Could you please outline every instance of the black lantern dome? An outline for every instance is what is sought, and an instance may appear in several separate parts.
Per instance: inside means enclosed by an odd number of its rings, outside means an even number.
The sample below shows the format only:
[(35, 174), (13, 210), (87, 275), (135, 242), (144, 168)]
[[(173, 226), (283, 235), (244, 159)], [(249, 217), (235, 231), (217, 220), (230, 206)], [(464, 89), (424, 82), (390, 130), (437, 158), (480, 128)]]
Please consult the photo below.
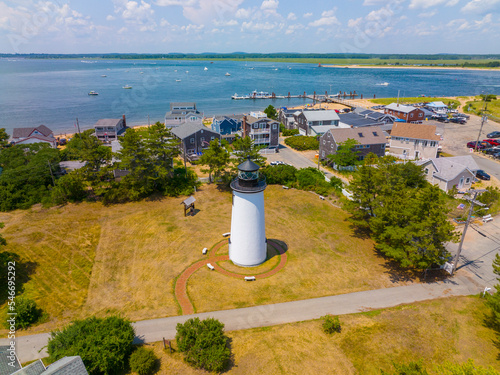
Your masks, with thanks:
[(231, 186), (232, 189), (237, 191), (244, 192), (258, 192), (264, 190), (267, 186), (265, 178), (260, 176), (259, 172), (260, 166), (255, 163), (248, 156), (247, 160), (238, 166), (238, 177), (232, 181)]

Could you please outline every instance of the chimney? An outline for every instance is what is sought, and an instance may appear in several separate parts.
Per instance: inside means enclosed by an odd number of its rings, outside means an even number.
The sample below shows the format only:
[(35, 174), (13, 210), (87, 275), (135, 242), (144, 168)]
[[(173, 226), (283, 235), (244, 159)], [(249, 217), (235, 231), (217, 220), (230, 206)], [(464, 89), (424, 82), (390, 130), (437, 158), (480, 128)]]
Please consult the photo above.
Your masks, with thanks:
[(244, 139), (246, 137), (247, 129), (247, 124), (246, 120), (247, 120), (246, 116), (243, 116), (242, 123), (242, 128), (243, 132), (242, 133)]
[(123, 121), (123, 126), (125, 129), (126, 125), (126, 118), (124, 114), (122, 115)]

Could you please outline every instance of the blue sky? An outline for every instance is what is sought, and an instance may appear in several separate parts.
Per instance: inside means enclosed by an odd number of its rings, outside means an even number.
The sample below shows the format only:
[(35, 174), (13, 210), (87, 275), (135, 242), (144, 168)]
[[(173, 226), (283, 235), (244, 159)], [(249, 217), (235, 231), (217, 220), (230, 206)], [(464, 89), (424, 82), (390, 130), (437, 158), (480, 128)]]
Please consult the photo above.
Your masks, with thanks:
[(342, 1), (296, 0), (74, 0), (28, 0), (0, 1), (0, 53), (157, 53), (180, 52), (196, 53), (207, 52), (291, 52), (340, 53), (345, 52), (368, 53), (463, 53), (500, 54), (500, 0), (346, 0)]

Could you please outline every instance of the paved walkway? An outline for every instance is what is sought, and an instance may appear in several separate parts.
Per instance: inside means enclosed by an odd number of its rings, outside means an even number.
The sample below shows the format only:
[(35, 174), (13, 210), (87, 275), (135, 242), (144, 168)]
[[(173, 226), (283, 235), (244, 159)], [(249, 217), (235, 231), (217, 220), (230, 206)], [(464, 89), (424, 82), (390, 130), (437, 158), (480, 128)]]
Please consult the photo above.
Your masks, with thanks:
[[(159, 341), (163, 339), (175, 339), (176, 323), (184, 323), (188, 318), (197, 317), (204, 319), (210, 316), (224, 322), (226, 331), (246, 329), (316, 319), (327, 314), (340, 315), (390, 307), (427, 300), (453, 296), (471, 295), (480, 293), (484, 289), (461, 270), (453, 279), (425, 284), (419, 284), (359, 292), (341, 295), (324, 297), (298, 301), (236, 309), (211, 312), (140, 321), (133, 324), (136, 334), (135, 343)], [(27, 336), (16, 337), (16, 352), (22, 363), (47, 356), (46, 351), (41, 349), (47, 344), (49, 333)], [(0, 339), (0, 345), (8, 345), (10, 340), (6, 339)]]

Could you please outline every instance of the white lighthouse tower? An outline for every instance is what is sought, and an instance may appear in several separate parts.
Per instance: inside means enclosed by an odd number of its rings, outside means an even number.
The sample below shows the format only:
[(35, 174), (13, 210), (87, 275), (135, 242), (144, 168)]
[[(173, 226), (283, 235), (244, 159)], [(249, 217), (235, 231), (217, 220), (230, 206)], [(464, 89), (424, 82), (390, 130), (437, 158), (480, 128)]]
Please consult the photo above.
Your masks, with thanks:
[(239, 173), (237, 178), (231, 182), (231, 187), (233, 191), (231, 231), (231, 236), (229, 242), (229, 257), (231, 261), (237, 265), (247, 267), (257, 266), (266, 260), (267, 252), (267, 242), (265, 232), (264, 197), (264, 191), (267, 186), (265, 179), (259, 176), (259, 166), (249, 159), (238, 166)]

